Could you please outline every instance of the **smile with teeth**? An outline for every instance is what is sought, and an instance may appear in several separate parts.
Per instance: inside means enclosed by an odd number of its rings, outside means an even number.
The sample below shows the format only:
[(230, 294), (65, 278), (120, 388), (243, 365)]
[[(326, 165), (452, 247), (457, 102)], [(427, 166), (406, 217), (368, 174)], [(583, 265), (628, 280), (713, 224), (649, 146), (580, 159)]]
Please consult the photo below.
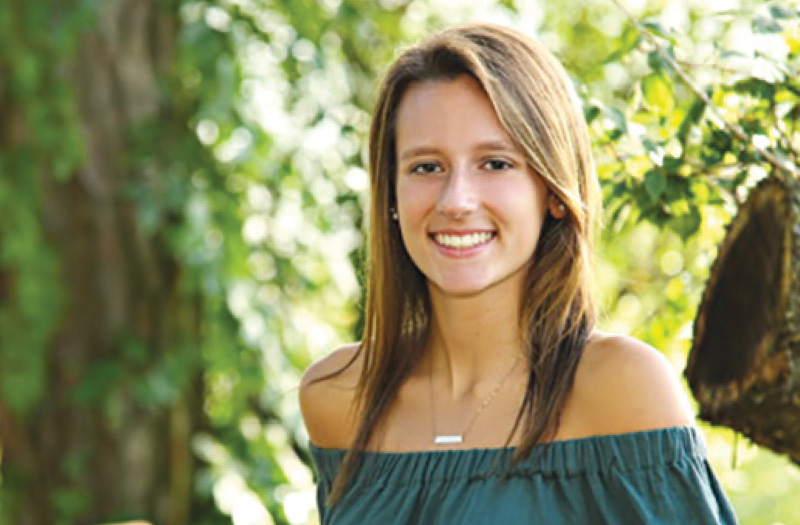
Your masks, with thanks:
[(494, 234), (493, 232), (477, 232), (463, 235), (445, 234), (433, 234), (432, 237), (436, 243), (446, 247), (461, 249), (471, 248), (478, 245), (486, 243), (493, 238)]

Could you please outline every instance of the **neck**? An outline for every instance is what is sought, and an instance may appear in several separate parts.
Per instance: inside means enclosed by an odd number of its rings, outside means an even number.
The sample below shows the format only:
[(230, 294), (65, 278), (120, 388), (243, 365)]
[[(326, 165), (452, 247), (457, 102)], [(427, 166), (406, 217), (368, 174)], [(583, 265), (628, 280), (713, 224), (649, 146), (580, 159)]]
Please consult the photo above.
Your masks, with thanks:
[[(446, 295), (431, 287), (431, 298), (434, 315), (427, 367), (431, 372), (433, 382), (439, 384), (443, 394), (452, 396), (453, 401), (479, 396), (493, 388), (497, 381), (507, 373), (523, 350), (518, 321), (519, 292), (515, 293), (504, 287), (494, 290), (488, 290), (473, 296), (454, 296)], [(516, 372), (524, 371), (525, 367), (518, 363)]]

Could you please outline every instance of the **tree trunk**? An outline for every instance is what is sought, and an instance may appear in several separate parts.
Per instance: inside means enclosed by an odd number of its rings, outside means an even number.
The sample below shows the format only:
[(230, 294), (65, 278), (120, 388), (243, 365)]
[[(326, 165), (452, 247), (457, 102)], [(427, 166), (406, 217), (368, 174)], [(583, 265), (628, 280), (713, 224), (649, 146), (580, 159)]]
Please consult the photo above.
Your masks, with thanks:
[[(4, 473), (2, 491), (12, 491), (11, 507), (2, 511), (12, 524), (39, 525), (62, 522), (91, 523), (128, 519), (144, 519), (167, 525), (187, 524), (193, 464), (188, 443), (196, 420), (199, 380), (190, 363), (180, 381), (170, 381), (170, 373), (198, 338), (200, 303), (184, 290), (181, 266), (167, 249), (162, 231), (146, 235), (138, 225), (138, 206), (125, 192), (133, 183), (159, 188), (159, 175), (132, 166), (129, 151), (131, 129), (166, 112), (165, 101), (159, 85), (169, 72), (177, 35), (177, 15), (157, 0), (109, 0), (99, 3), (96, 21), (82, 36), (74, 59), (52, 65), (52, 74), (66, 80), (74, 91), (86, 160), (65, 182), (55, 181), (47, 167), (39, 172), (40, 224), (47, 242), (57, 254), (65, 303), (58, 327), (46, 346), (45, 393), (31, 414), (17, 414), (0, 400), (0, 441)], [(13, 268), (0, 272), (0, 298), (14, 293)], [(4, 148), (14, 148), (13, 136), (6, 134), (10, 143), (0, 144)], [(160, 399), (151, 392), (165, 390)]]

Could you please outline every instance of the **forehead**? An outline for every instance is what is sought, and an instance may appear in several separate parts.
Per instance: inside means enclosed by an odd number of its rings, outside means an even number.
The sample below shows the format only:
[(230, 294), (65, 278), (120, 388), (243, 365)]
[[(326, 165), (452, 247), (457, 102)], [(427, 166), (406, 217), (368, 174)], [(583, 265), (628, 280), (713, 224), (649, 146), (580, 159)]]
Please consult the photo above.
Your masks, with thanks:
[(396, 129), (396, 144), (399, 152), (403, 148), (424, 145), (456, 145), (467, 146), (473, 142), (498, 141), (512, 141), (499, 119), (490, 100), (479, 83), (469, 75), (462, 75), (450, 80), (425, 81), (412, 84), (405, 92), (398, 106)]

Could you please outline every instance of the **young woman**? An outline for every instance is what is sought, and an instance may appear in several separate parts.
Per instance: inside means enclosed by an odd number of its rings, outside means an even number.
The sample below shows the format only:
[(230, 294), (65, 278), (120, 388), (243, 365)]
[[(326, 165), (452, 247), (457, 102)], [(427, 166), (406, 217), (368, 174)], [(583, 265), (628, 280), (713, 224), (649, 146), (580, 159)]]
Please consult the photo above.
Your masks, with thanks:
[(584, 119), (564, 69), (541, 45), (509, 29), (487, 25), (472, 25), (446, 30), (402, 54), (388, 72), (380, 93), (370, 134), (371, 201), (366, 322), (362, 342), (339, 349), (309, 367), (300, 388), (300, 403), (319, 477), (318, 502), (323, 524), (424, 524), (735, 523), (735, 517), (706, 460), (702, 438), (672, 368), (658, 351), (634, 339), (597, 331), (590, 284), (598, 191)]

